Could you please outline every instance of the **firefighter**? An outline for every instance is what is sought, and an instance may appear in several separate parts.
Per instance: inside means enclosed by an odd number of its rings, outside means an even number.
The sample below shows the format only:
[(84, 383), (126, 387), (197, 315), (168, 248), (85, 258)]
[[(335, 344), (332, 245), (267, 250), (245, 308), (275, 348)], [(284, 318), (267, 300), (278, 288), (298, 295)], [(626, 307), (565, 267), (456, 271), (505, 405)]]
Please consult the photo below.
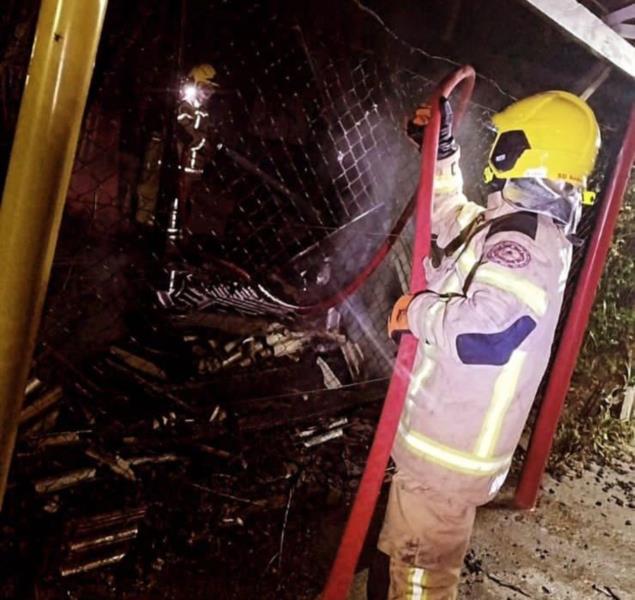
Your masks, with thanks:
[[(496, 133), (484, 175), (491, 188), (485, 208), (463, 196), (458, 147), (452, 135), (452, 114), (448, 101), (441, 99), (441, 129), (432, 211), (432, 248), (425, 262), (427, 289), (419, 294), (400, 297), (389, 319), (390, 336), (409, 331), (418, 339), (418, 349), (392, 455), (397, 467), (391, 488), (386, 514), (368, 584), (369, 599), (451, 600), (457, 598), (460, 571), (471, 535), (476, 507), (492, 500), (504, 482), (540, 381), (547, 367), (570, 264), (574, 237), (589, 174), (593, 169), (600, 142), (599, 126), (590, 107), (575, 95), (561, 91), (547, 91), (516, 102), (492, 118)], [(414, 126), (425, 124), (426, 110), (418, 110)]]
[(210, 160), (214, 152), (214, 148), (210, 139), (211, 129), (209, 107), (209, 102), (218, 87), (215, 68), (209, 64), (201, 64), (192, 68), (181, 89), (181, 99), (177, 111), (177, 120), (180, 126), (177, 132), (177, 149), (179, 160), (179, 165), (182, 175), (179, 179), (179, 191), (170, 208), (167, 231), (168, 237), (171, 241), (181, 240), (192, 219), (193, 198), (204, 186), (202, 180), (206, 165)]
[(211, 64), (203, 64), (193, 67), (181, 91), (181, 101), (178, 108), (177, 119), (182, 129), (182, 133), (179, 137), (186, 142), (179, 145), (179, 151), (181, 155), (181, 165), (185, 172), (191, 175), (200, 175), (204, 172), (205, 156), (209, 152), (210, 142), (208, 133), (209, 121), (208, 102), (218, 86), (214, 80), (216, 76), (216, 69)]

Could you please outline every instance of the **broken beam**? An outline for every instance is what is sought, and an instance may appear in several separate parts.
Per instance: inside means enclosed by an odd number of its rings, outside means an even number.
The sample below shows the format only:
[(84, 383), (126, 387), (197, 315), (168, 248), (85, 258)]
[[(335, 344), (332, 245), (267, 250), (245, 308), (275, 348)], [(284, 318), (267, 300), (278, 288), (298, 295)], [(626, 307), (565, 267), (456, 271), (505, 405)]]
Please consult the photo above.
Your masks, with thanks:
[(241, 433), (260, 431), (281, 427), (289, 427), (310, 420), (314, 420), (357, 407), (362, 405), (380, 401), (386, 396), (386, 383), (384, 379), (376, 382), (371, 382), (334, 390), (321, 390), (315, 393), (311, 393), (310, 401), (304, 400), (305, 392), (298, 392), (297, 394), (285, 396), (290, 405), (283, 410), (273, 413), (249, 415), (238, 419), (238, 428)]

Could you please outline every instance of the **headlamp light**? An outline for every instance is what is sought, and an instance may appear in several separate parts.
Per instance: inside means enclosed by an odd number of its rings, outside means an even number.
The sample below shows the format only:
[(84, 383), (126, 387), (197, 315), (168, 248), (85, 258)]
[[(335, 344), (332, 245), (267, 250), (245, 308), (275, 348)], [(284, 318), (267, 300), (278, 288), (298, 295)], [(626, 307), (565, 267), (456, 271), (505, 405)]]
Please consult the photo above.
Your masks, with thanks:
[(182, 86), (181, 95), (184, 100), (191, 104), (197, 103), (198, 99), (198, 93), (197, 86), (191, 83), (187, 83)]

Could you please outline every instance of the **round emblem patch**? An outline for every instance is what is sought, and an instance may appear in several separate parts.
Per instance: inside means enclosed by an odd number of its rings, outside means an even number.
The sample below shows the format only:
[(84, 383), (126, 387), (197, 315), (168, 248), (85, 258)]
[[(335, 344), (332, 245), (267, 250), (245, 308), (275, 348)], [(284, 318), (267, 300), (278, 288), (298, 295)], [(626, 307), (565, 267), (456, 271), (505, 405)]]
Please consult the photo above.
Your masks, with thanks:
[(526, 267), (530, 263), (531, 257), (529, 252), (522, 244), (512, 241), (501, 241), (496, 244), (487, 251), (486, 258), (491, 261), (502, 265), (506, 267), (514, 269)]

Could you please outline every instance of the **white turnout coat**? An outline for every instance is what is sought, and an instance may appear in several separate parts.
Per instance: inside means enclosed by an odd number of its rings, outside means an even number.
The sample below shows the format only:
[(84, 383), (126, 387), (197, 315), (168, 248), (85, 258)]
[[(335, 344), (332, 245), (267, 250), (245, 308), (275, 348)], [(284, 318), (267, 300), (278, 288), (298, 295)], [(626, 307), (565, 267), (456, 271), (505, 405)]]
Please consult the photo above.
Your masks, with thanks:
[(438, 162), (432, 213), (433, 248), (425, 264), (428, 289), (413, 300), (408, 309), (409, 327), (420, 343), (393, 453), (398, 468), (434, 490), (461, 494), (468, 502), (479, 504), (490, 500), (502, 485), (548, 361), (571, 260), (571, 244), (558, 224), (547, 215), (525, 211), (504, 201), (500, 193), (490, 195), (487, 209), (467, 200), (463, 193), (458, 153)]

